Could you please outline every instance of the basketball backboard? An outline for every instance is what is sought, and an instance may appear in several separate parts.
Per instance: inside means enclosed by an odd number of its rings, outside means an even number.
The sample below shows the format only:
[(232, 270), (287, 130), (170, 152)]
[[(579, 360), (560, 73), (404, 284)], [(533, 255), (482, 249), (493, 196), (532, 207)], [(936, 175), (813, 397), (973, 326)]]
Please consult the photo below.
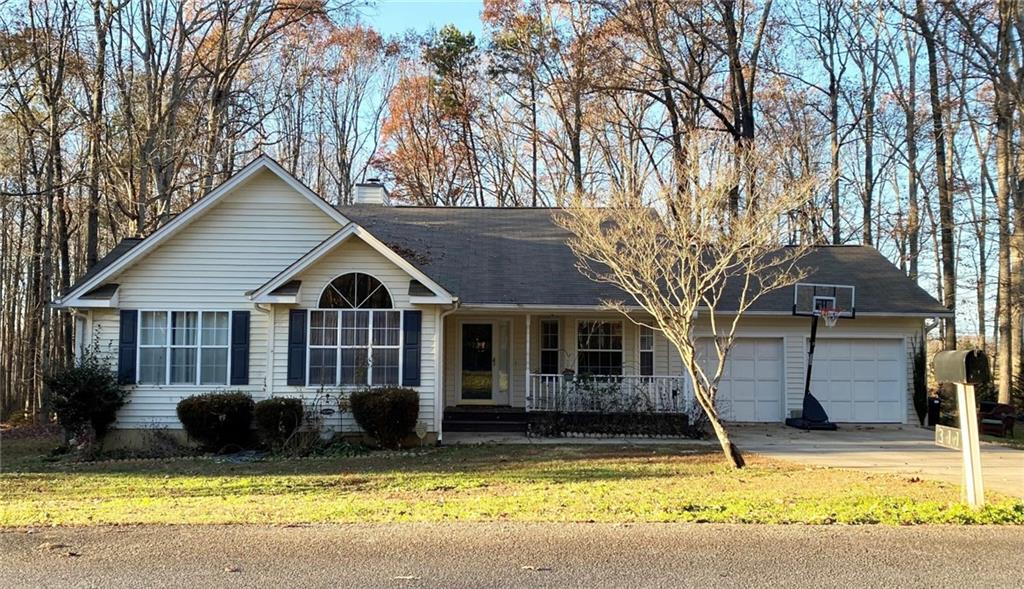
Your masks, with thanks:
[(855, 295), (855, 287), (850, 285), (809, 283), (798, 283), (794, 285), (793, 315), (802, 316), (812, 316), (820, 314), (821, 309), (826, 308), (839, 309), (839, 317), (850, 318), (856, 318)]

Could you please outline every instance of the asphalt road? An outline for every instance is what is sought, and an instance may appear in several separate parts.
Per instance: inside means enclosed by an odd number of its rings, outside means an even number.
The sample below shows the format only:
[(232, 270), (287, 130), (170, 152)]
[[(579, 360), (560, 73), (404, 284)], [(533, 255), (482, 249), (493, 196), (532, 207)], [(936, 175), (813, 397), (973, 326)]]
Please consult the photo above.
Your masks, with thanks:
[(212, 587), (504, 588), (509, 587), (854, 587), (1020, 587), (1020, 565), (1024, 556), (1024, 527), (848, 527), (697, 525), (501, 524), (456, 524), (345, 525), (286, 527), (253, 526), (105, 527), (47, 529), (0, 532), (0, 587), (186, 587), (193, 589)]

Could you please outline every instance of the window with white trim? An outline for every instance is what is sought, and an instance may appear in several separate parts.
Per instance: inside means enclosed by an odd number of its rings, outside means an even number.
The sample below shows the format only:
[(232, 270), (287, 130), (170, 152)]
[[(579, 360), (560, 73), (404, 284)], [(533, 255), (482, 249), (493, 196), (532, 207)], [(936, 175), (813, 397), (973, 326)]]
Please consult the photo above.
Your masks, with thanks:
[(139, 326), (137, 379), (139, 384), (166, 385), (228, 385), (230, 332), (230, 311), (142, 311)]
[(559, 355), (560, 351), (559, 340), (559, 321), (556, 319), (549, 319), (540, 321), (540, 374), (558, 374), (559, 370)]
[(585, 320), (577, 323), (577, 365), (578, 373), (582, 375), (621, 375), (623, 371), (623, 326), (621, 321), (607, 321)]
[(317, 309), (309, 311), (308, 365), (307, 382), (309, 386), (374, 386), (399, 385), (400, 379), (401, 311), (391, 310), (392, 300), (387, 290), (379, 280), (367, 274), (351, 273), (337, 277), (324, 289)]
[(642, 376), (654, 376), (654, 330), (650, 327), (641, 325), (639, 328), (639, 343), (638, 347), (639, 353), (639, 374)]

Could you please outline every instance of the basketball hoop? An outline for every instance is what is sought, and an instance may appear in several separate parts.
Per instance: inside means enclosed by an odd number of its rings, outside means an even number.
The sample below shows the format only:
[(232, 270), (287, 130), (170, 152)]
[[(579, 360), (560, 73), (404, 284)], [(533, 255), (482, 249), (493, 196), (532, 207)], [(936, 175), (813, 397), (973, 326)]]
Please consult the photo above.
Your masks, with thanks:
[(831, 328), (837, 324), (839, 318), (842, 313), (842, 309), (830, 307), (825, 307), (820, 310), (820, 315), (824, 320), (826, 327)]

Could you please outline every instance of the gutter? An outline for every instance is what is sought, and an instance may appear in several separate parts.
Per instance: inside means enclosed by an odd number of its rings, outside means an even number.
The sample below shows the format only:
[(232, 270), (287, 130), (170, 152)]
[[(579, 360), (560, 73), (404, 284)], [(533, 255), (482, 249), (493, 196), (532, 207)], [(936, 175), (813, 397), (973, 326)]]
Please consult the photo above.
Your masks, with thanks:
[(446, 362), (444, 345), (445, 323), (445, 318), (462, 308), (460, 302), (456, 297), (450, 309), (436, 313), (437, 321), (435, 341), (436, 346), (435, 357), (435, 415), (437, 431), (437, 443), (441, 444), (443, 437), (443, 418), (445, 399), (444, 378)]
[(274, 397), (274, 376), (273, 372), (275, 347), (275, 308), (271, 305), (265, 305), (261, 303), (255, 303), (254, 308), (258, 311), (264, 314), (268, 322), (267, 337), (267, 346), (265, 358), (266, 365), (264, 371), (264, 390), (268, 397)]
[[(459, 308), (466, 310), (509, 311), (557, 312), (564, 311), (612, 312), (618, 312), (618, 309), (610, 309), (601, 305), (549, 305), (505, 303), (476, 303), (463, 305)], [(857, 317), (933, 318), (944, 317), (953, 317), (956, 313), (946, 312), (883, 312), (857, 311)], [(793, 317), (791, 310), (782, 311), (767, 311), (750, 310), (743, 312), (743, 316), (782, 317)], [(631, 312), (646, 312), (642, 306), (625, 306), (624, 310)], [(717, 313), (723, 316), (733, 316), (737, 314), (734, 310), (722, 310)], [(696, 312), (711, 312), (708, 308), (703, 306), (698, 308)]]

